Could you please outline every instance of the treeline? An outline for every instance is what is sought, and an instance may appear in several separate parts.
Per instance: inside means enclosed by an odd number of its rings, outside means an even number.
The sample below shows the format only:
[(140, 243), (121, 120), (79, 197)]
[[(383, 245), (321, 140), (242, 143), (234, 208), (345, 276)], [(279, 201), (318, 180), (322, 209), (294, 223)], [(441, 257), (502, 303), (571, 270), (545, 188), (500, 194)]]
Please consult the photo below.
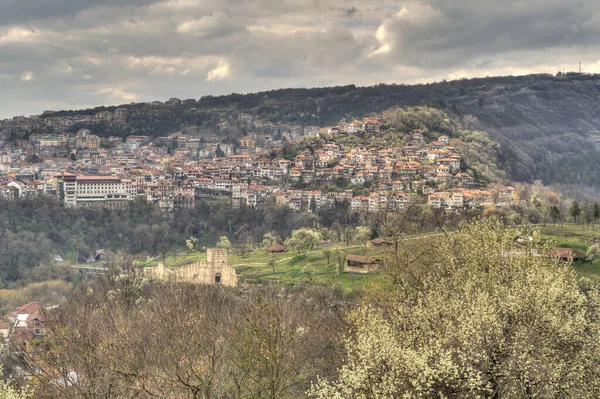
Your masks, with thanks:
[(194, 209), (182, 209), (169, 213), (162, 212), (158, 206), (135, 200), (128, 208), (121, 210), (93, 209), (82, 208), (65, 210), (55, 198), (43, 198), (15, 201), (0, 201), (0, 284), (9, 284), (19, 281), (26, 283), (34, 281), (31, 271), (41, 265), (52, 264), (58, 255), (70, 262), (85, 262), (100, 249), (116, 252), (123, 251), (133, 254), (157, 256), (185, 247), (186, 238), (197, 237), (199, 246), (213, 246), (221, 236), (228, 236), (235, 245), (242, 243), (259, 243), (267, 232), (280, 237), (289, 237), (292, 231), (304, 227), (357, 225), (361, 222), (359, 216), (350, 212), (348, 204), (341, 204), (336, 209), (309, 216), (295, 213), (290, 208), (271, 205), (263, 210), (245, 209), (233, 210), (230, 201), (199, 201)]
[[(17, 201), (0, 201), (0, 283), (4, 286), (64, 278), (66, 274), (54, 272), (55, 257), (59, 256), (71, 263), (85, 262), (95, 256), (97, 250), (102, 249), (114, 253), (125, 252), (146, 260), (147, 256), (165, 256), (171, 252), (186, 248), (186, 240), (195, 237), (197, 248), (214, 246), (221, 236), (227, 236), (234, 248), (246, 252), (252, 248), (260, 248), (266, 234), (277, 238), (281, 242), (292, 236), (293, 231), (304, 228), (310, 228), (319, 231), (324, 238), (336, 241), (347, 241), (346, 232), (358, 226), (366, 226), (370, 231), (370, 238), (390, 235), (382, 228), (387, 215), (371, 214), (360, 214), (351, 210), (348, 201), (340, 202), (332, 209), (317, 210), (313, 213), (296, 213), (286, 206), (278, 206), (273, 203), (260, 210), (247, 208), (233, 209), (229, 200), (199, 200), (193, 209), (180, 209), (165, 214), (157, 205), (150, 205), (142, 201), (133, 201), (127, 209), (117, 210), (82, 208), (66, 209), (55, 198), (43, 197)], [(407, 212), (406, 234), (431, 231), (440, 224), (455, 224), (462, 219), (469, 219), (479, 214), (478, 210), (443, 216), (430, 210), (428, 206), (415, 204)]]

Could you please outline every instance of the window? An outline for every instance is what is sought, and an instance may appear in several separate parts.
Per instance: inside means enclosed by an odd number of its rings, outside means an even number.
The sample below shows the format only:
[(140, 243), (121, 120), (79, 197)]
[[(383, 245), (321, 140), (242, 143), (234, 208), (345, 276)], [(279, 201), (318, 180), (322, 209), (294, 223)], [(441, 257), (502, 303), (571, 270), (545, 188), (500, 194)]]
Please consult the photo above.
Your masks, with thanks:
[(218, 272), (215, 276), (215, 284), (221, 284), (221, 274), (219, 273)]

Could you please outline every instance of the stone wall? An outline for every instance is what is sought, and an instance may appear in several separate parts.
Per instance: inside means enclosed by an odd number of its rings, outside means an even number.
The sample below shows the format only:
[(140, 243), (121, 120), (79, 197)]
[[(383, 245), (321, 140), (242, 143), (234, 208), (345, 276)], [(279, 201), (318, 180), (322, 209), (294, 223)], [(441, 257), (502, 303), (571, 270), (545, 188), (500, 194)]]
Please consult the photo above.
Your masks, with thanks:
[(233, 287), (237, 286), (238, 280), (237, 274), (234, 268), (228, 265), (227, 250), (220, 248), (209, 248), (207, 251), (207, 261), (204, 261), (190, 264), (174, 269), (166, 269), (161, 262), (157, 267), (144, 269), (150, 276), (161, 280), (177, 282), (183, 282), (201, 284), (219, 284)]

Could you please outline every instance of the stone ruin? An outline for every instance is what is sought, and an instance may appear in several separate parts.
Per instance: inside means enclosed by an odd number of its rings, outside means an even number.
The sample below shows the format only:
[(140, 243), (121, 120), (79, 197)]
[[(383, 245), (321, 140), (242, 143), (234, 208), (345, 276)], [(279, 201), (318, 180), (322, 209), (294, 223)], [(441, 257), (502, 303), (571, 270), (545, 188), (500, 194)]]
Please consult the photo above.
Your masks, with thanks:
[(238, 279), (237, 274), (234, 268), (228, 265), (227, 250), (222, 248), (207, 248), (207, 260), (195, 263), (185, 265), (175, 269), (166, 269), (162, 263), (155, 267), (145, 269), (147, 274), (154, 278), (161, 280), (175, 282), (182, 282), (198, 284), (219, 284), (232, 287), (236, 287), (238, 283)]

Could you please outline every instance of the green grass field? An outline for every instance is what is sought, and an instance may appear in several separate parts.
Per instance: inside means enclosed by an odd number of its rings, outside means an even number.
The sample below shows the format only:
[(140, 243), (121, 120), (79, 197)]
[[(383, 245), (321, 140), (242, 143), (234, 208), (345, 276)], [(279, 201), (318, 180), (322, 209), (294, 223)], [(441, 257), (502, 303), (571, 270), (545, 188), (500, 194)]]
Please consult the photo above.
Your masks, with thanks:
[[(268, 254), (262, 249), (258, 248), (243, 256), (229, 254), (228, 261), (236, 270), (241, 283), (258, 284), (265, 283), (296, 284), (310, 283), (325, 284), (341, 284), (345, 292), (355, 292), (369, 285), (383, 283), (383, 278), (378, 274), (339, 273), (337, 259), (332, 253), (328, 263), (324, 251), (328, 249), (335, 253), (336, 249), (346, 254), (356, 254), (368, 256), (377, 256), (377, 251), (357, 244), (348, 246), (340, 243), (327, 245), (304, 253), (300, 253), (293, 251), (272, 255)], [(191, 263), (206, 260), (206, 253), (200, 252), (180, 252), (167, 254), (163, 260), (167, 268), (174, 268)], [(162, 256), (145, 261), (141, 266), (146, 267), (152, 267), (163, 261)], [(273, 265), (268, 264), (271, 259), (275, 261)]]
[[(552, 242), (558, 247), (572, 248), (581, 251), (585, 253), (590, 245), (590, 242), (594, 239), (600, 239), (600, 225), (596, 225), (594, 229), (589, 226), (582, 227), (580, 224), (575, 225), (571, 224), (565, 224), (561, 225), (554, 225), (538, 226), (543, 238)], [(581, 277), (585, 277), (600, 283), (600, 259), (592, 262), (577, 262), (573, 264), (574, 268)]]

